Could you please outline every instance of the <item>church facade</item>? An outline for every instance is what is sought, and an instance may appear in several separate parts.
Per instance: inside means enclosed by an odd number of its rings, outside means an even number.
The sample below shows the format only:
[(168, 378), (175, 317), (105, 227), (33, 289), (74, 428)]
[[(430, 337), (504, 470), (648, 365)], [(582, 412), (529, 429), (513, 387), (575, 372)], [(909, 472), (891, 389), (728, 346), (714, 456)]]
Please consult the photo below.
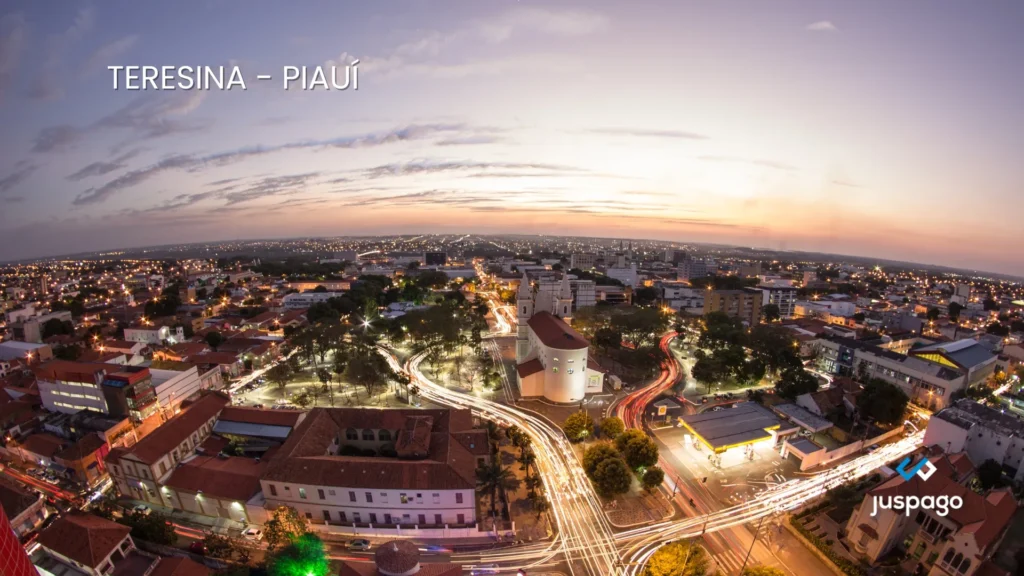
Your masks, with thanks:
[(587, 394), (600, 393), (603, 388), (604, 370), (589, 358), (589, 342), (566, 322), (571, 318), (573, 297), (568, 277), (564, 273), (560, 281), (542, 280), (532, 284), (525, 274), (519, 285), (516, 302), (518, 324), (516, 349), (517, 381), (522, 397), (543, 397), (555, 402), (567, 403), (580, 402)]

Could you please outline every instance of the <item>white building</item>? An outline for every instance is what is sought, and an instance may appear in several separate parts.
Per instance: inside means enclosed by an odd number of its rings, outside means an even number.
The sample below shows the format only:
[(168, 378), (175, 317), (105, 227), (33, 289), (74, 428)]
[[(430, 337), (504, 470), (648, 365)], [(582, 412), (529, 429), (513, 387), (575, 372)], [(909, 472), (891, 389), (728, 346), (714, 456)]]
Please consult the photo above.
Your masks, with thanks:
[(603, 387), (604, 370), (588, 359), (589, 342), (569, 326), (564, 319), (570, 317), (572, 308), (572, 295), (568, 278), (563, 276), (558, 293), (552, 295), (547, 291), (536, 291), (524, 274), (517, 295), (517, 310), (518, 324), (516, 356), (517, 360), (517, 380), (522, 396), (542, 396), (556, 402), (575, 402), (583, 399), (585, 395), (600, 392)]
[(570, 269), (578, 269), (586, 271), (594, 268), (596, 261), (596, 255), (592, 253), (573, 253), (570, 258)]
[(605, 275), (621, 282), (625, 285), (631, 287), (635, 287), (638, 282), (638, 277), (636, 265), (635, 263), (620, 267), (612, 267), (605, 269)]
[(597, 301), (596, 298), (596, 283), (592, 280), (574, 279), (570, 279), (570, 288), (573, 300), (572, 310), (574, 311), (585, 307), (595, 306)]
[(325, 303), (331, 298), (343, 296), (344, 292), (306, 292), (302, 293), (294, 293), (285, 295), (282, 299), (282, 304), (285, 309), (305, 309), (317, 303)]
[(329, 532), (334, 525), (339, 531), (358, 527), (403, 530), (474, 527), (477, 523), (476, 468), (491, 461), (487, 431), (475, 428), (470, 410), (398, 410), (314, 408), (292, 433), (273, 460), (261, 480), (266, 507), (291, 506), (313, 523), (321, 525)]
[[(151, 367), (152, 383), (157, 395), (160, 407), (166, 417), (170, 417), (179, 411), (181, 402), (198, 394), (203, 387), (201, 377), (197, 366), (191, 366), (182, 370), (156, 369)], [(220, 375), (219, 368), (215, 367), (208, 372), (215, 373), (218, 379)]]
[(675, 311), (688, 310), (698, 314), (702, 314), (704, 305), (705, 290), (691, 287), (688, 283), (678, 282), (659, 281), (655, 283), (655, 287), (661, 290), (661, 298), (665, 305)]
[(124, 329), (124, 340), (130, 342), (135, 342), (149, 344), (161, 344), (172, 340), (172, 334), (170, 328), (166, 326), (137, 326)]
[(955, 404), (933, 415), (928, 423), (923, 443), (927, 446), (935, 446), (949, 452), (964, 452), (979, 465), (990, 459), (1003, 466), (1017, 483), (1024, 480), (1024, 421), (1013, 414), (990, 408), (968, 399), (962, 399)]
[(688, 281), (713, 275), (717, 268), (713, 259), (694, 259), (690, 254), (685, 254), (680, 261), (677, 271), (677, 276), (679, 280)]
[(773, 283), (771, 284), (763, 284), (758, 286), (764, 295), (762, 309), (765, 305), (772, 304), (776, 305), (779, 309), (781, 319), (788, 319), (795, 316), (797, 288), (780, 283)]
[(856, 303), (849, 301), (818, 300), (820, 301), (796, 301), (794, 304), (794, 315), (797, 317), (814, 317), (828, 320), (833, 317), (851, 318), (856, 312)]

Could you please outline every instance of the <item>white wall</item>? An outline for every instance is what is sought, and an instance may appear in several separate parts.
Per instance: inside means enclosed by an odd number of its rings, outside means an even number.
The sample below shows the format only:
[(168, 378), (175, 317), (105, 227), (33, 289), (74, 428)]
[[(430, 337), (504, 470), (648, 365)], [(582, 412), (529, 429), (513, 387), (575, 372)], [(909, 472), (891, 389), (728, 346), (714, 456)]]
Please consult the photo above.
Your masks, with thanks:
[(37, 384), (43, 405), (48, 410), (66, 413), (75, 413), (85, 409), (91, 409), (104, 413), (108, 413), (108, 408), (100, 388), (93, 385), (71, 382), (38, 380)]
[(150, 369), (161, 410), (167, 411), (171, 414), (175, 413), (182, 400), (186, 399), (198, 393), (201, 387), (201, 382), (197, 367), (193, 367), (183, 372), (168, 370)]

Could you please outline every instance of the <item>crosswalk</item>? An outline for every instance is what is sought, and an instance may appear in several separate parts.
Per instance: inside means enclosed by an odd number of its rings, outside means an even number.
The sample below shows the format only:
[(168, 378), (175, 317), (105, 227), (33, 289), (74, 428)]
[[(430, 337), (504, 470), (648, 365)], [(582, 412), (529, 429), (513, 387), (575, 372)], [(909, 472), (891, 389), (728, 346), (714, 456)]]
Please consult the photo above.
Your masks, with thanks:
[(713, 575), (717, 570), (726, 575), (738, 575), (743, 564), (744, 557), (739, 551), (729, 550), (712, 556), (713, 563), (711, 569), (708, 573)]

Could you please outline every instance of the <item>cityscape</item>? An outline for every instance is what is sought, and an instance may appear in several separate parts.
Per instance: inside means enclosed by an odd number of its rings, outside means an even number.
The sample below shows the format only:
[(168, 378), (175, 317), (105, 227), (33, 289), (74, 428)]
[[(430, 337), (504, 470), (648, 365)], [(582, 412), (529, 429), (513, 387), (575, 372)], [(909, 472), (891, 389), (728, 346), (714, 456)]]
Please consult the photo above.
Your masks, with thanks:
[(936, 2), (825, 4), (788, 0), (774, 4), (564, 2), (238, 3), (62, 3), (58, 8), (17, 0), (0, 8), (0, 547), (0, 576), (1014, 576), (1024, 574), (1024, 271), (1017, 225), (1020, 107), (1024, 86), (1006, 63), (1021, 52), (1021, 5)]

